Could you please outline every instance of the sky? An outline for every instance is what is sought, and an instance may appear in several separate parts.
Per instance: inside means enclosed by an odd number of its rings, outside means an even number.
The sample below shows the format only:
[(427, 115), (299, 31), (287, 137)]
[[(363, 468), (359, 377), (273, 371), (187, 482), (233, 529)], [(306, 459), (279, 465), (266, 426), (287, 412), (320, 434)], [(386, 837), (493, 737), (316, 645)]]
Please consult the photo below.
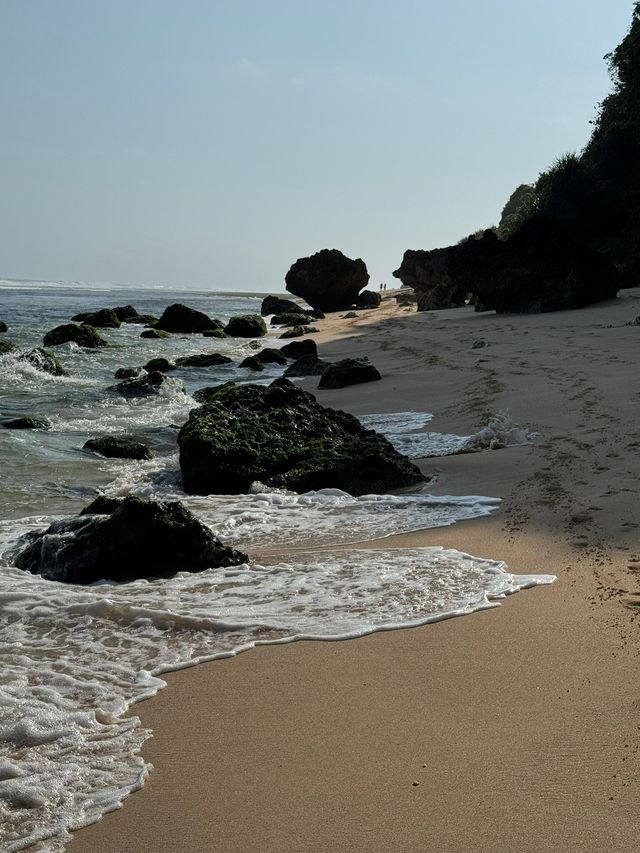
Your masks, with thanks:
[(560, 155), (585, 146), (596, 106), (611, 88), (604, 55), (619, 43), (631, 22), (631, 0), (231, 0), (0, 0), (0, 277), (105, 282), (214, 290), (283, 291), (286, 272), (296, 259), (330, 247), (366, 261), (374, 289), (384, 280), (390, 287), (405, 250), (441, 247), (497, 222), (503, 205), (516, 185), (531, 181)]

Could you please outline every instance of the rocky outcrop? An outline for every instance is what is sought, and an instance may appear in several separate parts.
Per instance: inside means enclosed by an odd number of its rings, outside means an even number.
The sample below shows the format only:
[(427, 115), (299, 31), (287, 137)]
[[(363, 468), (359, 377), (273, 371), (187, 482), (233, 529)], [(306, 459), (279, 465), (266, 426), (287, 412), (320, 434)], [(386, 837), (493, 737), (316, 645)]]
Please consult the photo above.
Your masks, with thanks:
[(267, 328), (265, 323), (260, 315), (240, 315), (231, 318), (224, 329), (225, 334), (231, 337), (253, 338), (264, 337), (267, 333)]
[(134, 398), (157, 395), (165, 391), (184, 391), (182, 384), (175, 379), (166, 376), (162, 373), (157, 371), (153, 371), (141, 377), (125, 380), (107, 389), (127, 398)]
[(77, 516), (56, 521), (47, 530), (28, 533), (13, 556), (16, 567), (51, 580), (67, 583), (88, 584), (103, 580), (125, 582), (140, 578), (165, 577), (181, 571), (195, 572), (215, 567), (239, 565), (248, 561), (247, 555), (225, 546), (179, 502), (164, 503), (129, 497), (119, 499), (98, 499)]
[(212, 353), (203, 353), (179, 358), (175, 361), (178, 366), (193, 367), (208, 367), (231, 363), (232, 359), (219, 353), (214, 352)]
[(147, 460), (152, 458), (152, 454), (146, 445), (126, 436), (105, 436), (97, 438), (89, 439), (83, 446), (84, 449), (90, 450), (103, 456), (109, 458), (127, 458), (137, 460)]
[(216, 328), (217, 321), (212, 319), (202, 312), (198, 311), (180, 303), (176, 303), (167, 307), (160, 318), (157, 322), (155, 328), (169, 332), (182, 333), (200, 333), (206, 330)]
[(325, 249), (311, 256), (298, 259), (291, 267), (285, 277), (286, 289), (291, 293), (305, 300), (309, 305), (322, 311), (336, 311), (350, 308), (357, 300), (359, 294), (368, 284), (369, 276), (363, 259), (352, 260), (336, 249)]
[(51, 424), (46, 418), (30, 416), (23, 416), (16, 418), (2, 421), (1, 425), (3, 428), (19, 430), (26, 429), (41, 429), (46, 430), (50, 428)]
[(75, 343), (79, 346), (85, 348), (95, 348), (108, 346), (107, 341), (100, 337), (95, 328), (86, 324), (76, 325), (71, 323), (59, 326), (46, 333), (43, 338), (43, 343), (45, 347), (54, 346), (69, 342)]
[(68, 372), (64, 368), (57, 357), (51, 351), (38, 347), (19, 356), (20, 360), (26, 361), (37, 369), (55, 376), (67, 376)]
[(377, 291), (363, 290), (359, 295), (356, 301), (356, 307), (360, 309), (374, 309), (379, 307), (381, 303), (381, 294)]
[(322, 373), (318, 387), (322, 389), (338, 389), (351, 385), (380, 380), (381, 376), (377, 369), (368, 361), (359, 359), (345, 359), (332, 364)]
[(113, 309), (106, 308), (93, 312), (82, 312), (71, 318), (74, 321), (82, 322), (97, 328), (119, 328), (120, 324), (120, 320)]
[(320, 359), (314, 354), (309, 354), (302, 356), (291, 364), (285, 371), (283, 375), (287, 377), (321, 376), (330, 365), (331, 363), (324, 360)]
[(270, 295), (263, 299), (260, 312), (262, 316), (267, 316), (272, 314), (293, 313), (306, 313), (305, 309), (297, 303), (291, 300)]
[(225, 384), (210, 395), (208, 403), (191, 411), (188, 422), (181, 428), (178, 439), (184, 488), (187, 492), (199, 494), (229, 494), (245, 492), (254, 481), (299, 492), (323, 488), (338, 488), (356, 495), (387, 492), (392, 489), (415, 484), (425, 480), (419, 469), (403, 456), (380, 434), (363, 428), (357, 419), (346, 413), (326, 408), (318, 404), (314, 396), (301, 390), (286, 379), (279, 379), (269, 386)]
[(295, 340), (288, 344), (283, 345), (280, 350), (288, 359), (296, 360), (306, 355), (313, 355), (317, 356), (317, 344), (313, 339), (307, 338), (307, 339), (300, 341)]
[[(463, 304), (464, 296), (472, 294), (476, 310), (494, 310), (498, 313), (536, 313), (584, 307), (589, 304), (613, 298), (617, 295), (619, 281), (613, 266), (607, 258), (589, 246), (572, 238), (555, 223), (541, 214), (528, 220), (507, 240), (501, 241), (492, 230), (487, 230), (479, 239), (471, 237), (458, 245), (426, 252), (406, 252), (402, 267), (393, 274), (416, 289), (419, 311)], [(410, 267), (413, 271), (409, 281), (405, 273)]]

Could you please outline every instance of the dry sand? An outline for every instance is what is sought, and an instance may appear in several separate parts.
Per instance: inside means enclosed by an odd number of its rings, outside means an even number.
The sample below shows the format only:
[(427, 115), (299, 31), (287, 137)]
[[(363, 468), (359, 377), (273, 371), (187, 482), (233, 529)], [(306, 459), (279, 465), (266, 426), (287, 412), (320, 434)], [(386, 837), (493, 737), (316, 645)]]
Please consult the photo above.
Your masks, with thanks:
[[(512, 853), (555, 851), (638, 851), (637, 810), (639, 796), (640, 698), (636, 683), (640, 637), (637, 609), (640, 604), (639, 480), (640, 424), (638, 420), (640, 327), (622, 325), (640, 313), (640, 292), (632, 289), (615, 301), (577, 311), (534, 316), (497, 316), (464, 309), (416, 314), (396, 308), (393, 299), (352, 321), (330, 317), (317, 337), (323, 358), (368, 355), (384, 376), (380, 382), (317, 394), (321, 402), (357, 413), (423, 410), (436, 413), (429, 429), (471, 434), (501, 409), (540, 433), (531, 446), (423, 461), (423, 471), (437, 475), (434, 493), (499, 495), (504, 502), (493, 517), (372, 543), (372, 547), (440, 544), (507, 562), (511, 571), (555, 573), (557, 583), (511, 596), (501, 607), (419, 628), (381, 633), (355, 641), (262, 647), (228, 661), (214, 662), (168, 676), (169, 688), (134, 709), (154, 732), (143, 753), (156, 766), (145, 788), (128, 799), (122, 809), (76, 834), (68, 853), (176, 853), (286, 853), (373, 853), (414, 851)], [(489, 345), (472, 348), (480, 337)]]

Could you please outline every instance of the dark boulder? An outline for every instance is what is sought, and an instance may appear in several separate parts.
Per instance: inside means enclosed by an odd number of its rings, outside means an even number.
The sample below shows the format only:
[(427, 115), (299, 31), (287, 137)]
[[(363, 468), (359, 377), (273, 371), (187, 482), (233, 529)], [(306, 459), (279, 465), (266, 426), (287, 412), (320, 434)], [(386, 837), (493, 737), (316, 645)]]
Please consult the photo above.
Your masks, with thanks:
[(313, 319), (313, 316), (299, 312), (294, 313), (287, 313), (274, 315), (271, 320), (271, 325), (290, 326), (301, 326), (310, 325)]
[(84, 449), (90, 450), (108, 458), (127, 458), (137, 460), (147, 460), (152, 458), (152, 454), (146, 445), (126, 436), (104, 436), (93, 439), (89, 439), (83, 446)]
[(231, 494), (245, 492), (254, 481), (299, 492), (325, 488), (338, 488), (356, 495), (387, 492), (391, 489), (417, 484), (425, 479), (417, 467), (394, 449), (387, 439), (372, 430), (366, 430), (354, 416), (320, 406), (314, 397), (285, 379), (278, 379), (271, 386), (225, 384), (210, 394), (208, 403), (191, 411), (188, 422), (181, 428), (178, 439), (184, 488), (187, 492), (199, 494)]
[(6, 420), (1, 423), (1, 426), (7, 429), (14, 429), (18, 430), (27, 429), (41, 429), (46, 430), (50, 428), (50, 422), (45, 418), (30, 416), (22, 416), (17, 418)]
[(182, 357), (176, 360), (177, 366), (196, 367), (208, 367), (231, 363), (232, 359), (219, 353), (214, 352), (212, 353), (205, 353)]
[(83, 312), (70, 318), (75, 321), (80, 321), (96, 328), (119, 328), (120, 324), (118, 317), (113, 309), (104, 308), (94, 312)]
[(138, 321), (139, 316), (137, 311), (134, 306), (130, 305), (124, 306), (117, 306), (112, 309), (117, 318), (121, 323), (134, 322)]
[(318, 387), (324, 389), (339, 389), (350, 385), (379, 380), (382, 378), (376, 368), (366, 360), (354, 359), (345, 359), (330, 365), (321, 376), (320, 382)]
[(130, 379), (136, 377), (141, 371), (137, 368), (120, 368), (115, 371), (114, 378), (121, 380), (126, 379)]
[(165, 502), (146, 501), (130, 496), (120, 499), (97, 500), (77, 516), (57, 521), (44, 531), (34, 531), (23, 538), (20, 549), (12, 556), (17, 567), (48, 579), (67, 583), (88, 584), (103, 580), (125, 582), (140, 578), (167, 577), (182, 571), (200, 571), (215, 567), (239, 565), (248, 561), (247, 555), (225, 546), (179, 502)]
[(202, 332), (203, 337), (224, 338), (228, 337), (223, 328), (213, 328), (211, 329), (207, 329)]
[(279, 349), (267, 347), (258, 352), (256, 355), (257, 359), (264, 364), (270, 363), (283, 364), (287, 364), (287, 358)]
[(316, 319), (325, 319), (325, 313), (321, 310), (317, 308), (313, 308), (311, 311), (311, 315)]
[(67, 376), (68, 372), (64, 368), (56, 356), (48, 350), (38, 347), (30, 351), (22, 354), (19, 359), (28, 362), (37, 369), (55, 376)]
[(121, 321), (121, 322), (133, 324), (144, 325), (154, 325), (158, 322), (158, 318), (156, 316), (148, 314), (138, 314), (138, 315), (131, 317)]
[(156, 395), (166, 390), (169, 391), (185, 390), (180, 382), (157, 371), (153, 371), (140, 378), (134, 378), (123, 381), (114, 386), (109, 386), (108, 390), (113, 391), (127, 398), (135, 398)]
[(279, 336), (280, 339), (288, 339), (300, 337), (304, 336), (304, 331), (303, 327), (298, 325), (288, 329)]
[(250, 369), (256, 371), (260, 371), (264, 370), (264, 366), (263, 362), (259, 359), (257, 355), (247, 356), (240, 364), (239, 367), (244, 368)]
[(324, 360), (320, 359), (314, 354), (309, 354), (301, 357), (292, 363), (285, 371), (283, 375), (287, 377), (319, 376), (323, 374), (325, 370), (329, 367), (331, 363)]
[(357, 308), (364, 309), (374, 309), (379, 307), (381, 303), (381, 294), (377, 291), (363, 290), (358, 296), (355, 303)]
[(269, 295), (263, 299), (261, 307), (261, 315), (265, 316), (273, 314), (292, 313), (308, 313), (305, 309), (297, 303), (291, 300)]
[(306, 355), (313, 355), (317, 356), (317, 343), (312, 339), (308, 338), (301, 341), (292, 341), (291, 343), (283, 345), (280, 350), (287, 358), (296, 360)]
[(59, 326), (46, 333), (43, 338), (43, 343), (45, 347), (54, 346), (69, 342), (77, 343), (78, 346), (86, 348), (95, 348), (108, 346), (107, 341), (101, 338), (94, 327), (86, 324), (76, 325), (71, 323)]
[(180, 303), (176, 303), (167, 307), (156, 324), (156, 328), (169, 332), (184, 333), (199, 333), (216, 327), (216, 322), (202, 312), (198, 311)]
[(458, 281), (452, 273), (447, 262), (448, 254), (452, 249), (435, 249), (430, 251), (420, 250), (407, 250), (404, 254), (402, 264), (393, 274), (403, 285), (413, 289), (417, 298), (417, 310), (422, 311), (454, 308), (464, 306), (470, 284), (466, 281)]
[(166, 331), (153, 328), (149, 328), (140, 333), (140, 337), (146, 339), (156, 339), (169, 338), (170, 334)]
[(358, 295), (367, 285), (369, 277), (365, 263), (362, 259), (352, 260), (336, 249), (324, 249), (312, 256), (298, 259), (291, 267), (285, 277), (286, 289), (291, 293), (303, 299), (310, 305), (323, 311), (335, 311), (349, 308), (356, 302)]
[(0, 333), (4, 333), (8, 331), (8, 329), (7, 325), (4, 321), (0, 321)]
[[(156, 371), (161, 373), (165, 373), (173, 370), (176, 368), (176, 364), (163, 357), (158, 357), (149, 360), (142, 368), (148, 372)], [(132, 376), (136, 376), (135, 372)]]
[(351, 311), (341, 316), (341, 319), (353, 319), (358, 317), (357, 313), (353, 311)]
[(240, 315), (231, 318), (224, 330), (227, 335), (232, 337), (255, 338), (262, 337), (267, 334), (267, 328), (265, 323), (261, 316), (257, 315)]

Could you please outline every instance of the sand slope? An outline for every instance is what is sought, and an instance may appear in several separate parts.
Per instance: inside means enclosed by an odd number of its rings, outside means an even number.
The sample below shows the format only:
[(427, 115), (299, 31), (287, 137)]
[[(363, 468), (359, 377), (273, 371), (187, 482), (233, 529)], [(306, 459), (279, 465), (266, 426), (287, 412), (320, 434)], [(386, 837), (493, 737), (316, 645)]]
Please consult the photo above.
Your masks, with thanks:
[[(186, 851), (204, 853), (371, 851), (637, 851), (636, 809), (639, 794), (640, 697), (636, 682), (640, 638), (637, 611), (640, 601), (638, 361), (640, 327), (622, 325), (640, 313), (640, 292), (632, 289), (616, 301), (578, 311), (532, 316), (475, 315), (470, 309), (416, 314), (397, 309), (392, 300), (354, 320), (329, 319), (318, 338), (325, 359), (367, 354), (384, 375), (381, 382), (317, 394), (321, 402), (360, 414), (413, 408), (436, 413), (428, 429), (471, 434), (501, 409), (540, 433), (532, 446), (424, 461), (422, 469), (437, 476), (433, 492), (502, 496), (501, 510), (491, 518), (378, 542), (371, 546), (439, 544), (507, 562), (511, 571), (555, 573), (556, 584), (515, 594), (499, 608), (417, 629), (384, 633), (350, 642), (263, 647), (231, 660), (205, 665), (168, 676), (169, 688), (136, 710), (155, 735), (143, 752), (156, 766), (146, 787), (100, 823), (79, 832), (67, 848), (72, 853), (99, 850), (103, 853)], [(472, 348), (480, 337), (489, 345)]]

